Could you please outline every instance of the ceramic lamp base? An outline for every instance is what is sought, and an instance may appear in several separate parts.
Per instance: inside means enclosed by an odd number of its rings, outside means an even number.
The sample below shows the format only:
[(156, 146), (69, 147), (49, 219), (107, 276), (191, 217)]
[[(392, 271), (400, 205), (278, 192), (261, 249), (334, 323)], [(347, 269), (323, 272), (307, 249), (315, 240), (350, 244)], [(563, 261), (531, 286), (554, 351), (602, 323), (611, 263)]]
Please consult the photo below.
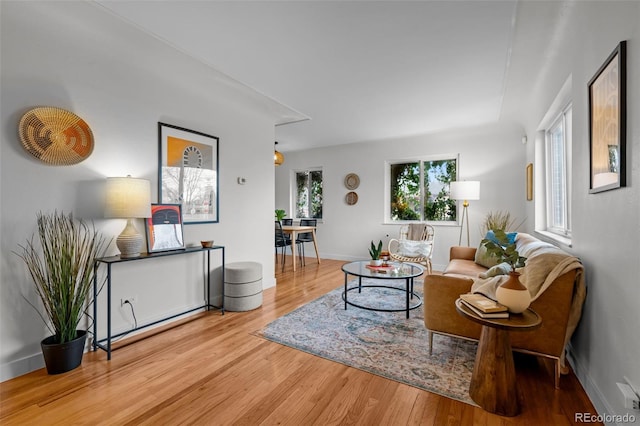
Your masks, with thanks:
[(125, 228), (116, 240), (116, 245), (119, 249), (121, 258), (128, 258), (140, 256), (144, 240), (143, 236), (139, 233), (133, 224), (133, 220), (128, 218), (127, 223)]

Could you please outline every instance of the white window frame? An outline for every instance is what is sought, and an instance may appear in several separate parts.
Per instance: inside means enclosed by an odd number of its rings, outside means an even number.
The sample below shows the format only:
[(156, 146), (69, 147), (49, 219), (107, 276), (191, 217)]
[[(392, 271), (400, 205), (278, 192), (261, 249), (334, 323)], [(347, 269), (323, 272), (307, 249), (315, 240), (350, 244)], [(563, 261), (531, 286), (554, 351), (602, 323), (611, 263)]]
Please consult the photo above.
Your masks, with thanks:
[[(312, 167), (304, 169), (299, 169), (291, 170), (290, 182), (291, 190), (290, 210), (292, 213), (291, 217), (295, 220), (306, 219), (316, 219), (321, 222), (323, 218), (302, 217), (297, 215), (297, 199), (298, 195), (297, 190), (297, 174), (300, 173), (322, 172), (323, 196), (323, 200), (322, 205), (323, 215), (324, 217), (324, 172), (322, 167)], [(309, 193), (311, 192), (311, 188), (309, 188)]]
[[(421, 165), (421, 182), (423, 179), (422, 163), (430, 161), (456, 160), (456, 180), (460, 180), (460, 159), (459, 154), (443, 154), (437, 155), (413, 157), (389, 160), (385, 160), (385, 172), (384, 176), (385, 180), (384, 220), (384, 224), (399, 224), (415, 222), (424, 222), (438, 226), (459, 226), (461, 215), (460, 203), (456, 201), (456, 219), (452, 221), (427, 221), (423, 219), (417, 220), (393, 220), (391, 217), (390, 204), (391, 206), (391, 166), (395, 164), (412, 163), (419, 162)], [(421, 190), (421, 204), (425, 194)]]
[[(572, 116), (572, 105), (570, 102), (560, 113), (548, 129), (545, 130), (545, 170), (546, 190), (545, 194), (547, 215), (546, 220), (546, 231), (556, 234), (564, 238), (571, 238), (571, 148), (572, 134), (571, 130)], [(556, 167), (562, 170), (557, 170), (554, 164), (554, 157), (552, 154), (552, 133), (559, 127), (561, 128), (563, 163)], [(555, 212), (558, 208), (556, 197), (556, 191), (557, 187), (554, 173), (559, 172), (560, 190), (563, 199), (561, 202), (562, 217), (558, 223), (556, 223), (555, 216)]]
[[(542, 237), (557, 243), (571, 247), (572, 199), (572, 155), (573, 115), (571, 95), (572, 87), (572, 76), (570, 75), (565, 82), (538, 127), (538, 133), (535, 144), (535, 182), (534, 186), (535, 214), (535, 232)], [(550, 177), (551, 171), (549, 162), (550, 158), (548, 144), (548, 133), (560, 120), (563, 124), (564, 154), (565, 168), (562, 174), (565, 183), (564, 188), (565, 193), (564, 202), (564, 224), (560, 227), (554, 227), (550, 216), (553, 211), (550, 186), (552, 181)]]

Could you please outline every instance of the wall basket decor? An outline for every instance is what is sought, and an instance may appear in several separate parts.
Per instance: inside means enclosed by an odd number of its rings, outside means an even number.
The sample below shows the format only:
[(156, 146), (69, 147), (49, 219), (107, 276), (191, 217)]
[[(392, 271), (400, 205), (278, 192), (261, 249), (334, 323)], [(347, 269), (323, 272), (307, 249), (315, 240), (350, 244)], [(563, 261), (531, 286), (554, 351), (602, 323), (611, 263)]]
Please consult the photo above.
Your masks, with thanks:
[(346, 188), (350, 190), (354, 190), (357, 189), (360, 183), (360, 180), (358, 175), (354, 173), (349, 173), (345, 178), (344, 183)]
[(18, 128), (20, 140), (24, 148), (31, 154), (43, 162), (54, 165), (71, 165), (79, 163), (89, 157), (93, 150), (94, 142), (92, 131), (85, 121), (73, 113), (63, 109), (54, 107), (36, 107), (26, 112), (20, 120)]

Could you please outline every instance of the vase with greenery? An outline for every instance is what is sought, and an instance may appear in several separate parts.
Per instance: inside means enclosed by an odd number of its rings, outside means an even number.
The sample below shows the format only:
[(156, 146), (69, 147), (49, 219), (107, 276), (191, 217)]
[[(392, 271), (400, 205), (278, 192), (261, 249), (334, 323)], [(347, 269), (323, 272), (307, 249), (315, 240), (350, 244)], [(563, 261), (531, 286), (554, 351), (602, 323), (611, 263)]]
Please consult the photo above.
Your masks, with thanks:
[(381, 239), (377, 245), (376, 246), (372, 240), (371, 242), (369, 252), (371, 259), (371, 265), (378, 266), (382, 264), (382, 259), (381, 261), (380, 257), (382, 250), (382, 242)]
[(520, 273), (515, 270), (525, 266), (527, 258), (520, 255), (516, 248), (516, 242), (510, 242), (506, 233), (502, 229), (494, 230), (495, 240), (487, 239), (483, 239), (481, 244), (485, 246), (489, 255), (497, 258), (499, 263), (505, 263), (510, 266), (509, 279), (500, 285), (496, 290), (496, 297), (497, 301), (505, 306), (513, 313), (520, 313), (527, 309), (531, 302), (531, 297), (529, 291), (519, 280)]
[(285, 218), (287, 214), (286, 214), (285, 210), (280, 209), (276, 209), (275, 212), (275, 217), (278, 222), (281, 222), (283, 218)]
[(39, 314), (53, 335), (41, 341), (48, 372), (54, 374), (70, 370), (80, 365), (82, 357), (81, 351), (79, 361), (52, 361), (51, 369), (47, 357), (46, 346), (52, 344), (62, 345), (66, 347), (73, 346), (69, 343), (82, 339), (75, 347), (80, 346), (83, 352), (86, 338), (86, 330), (78, 330), (79, 324), (89, 303), (90, 291), (93, 284), (95, 259), (103, 255), (107, 245), (106, 240), (91, 226), (80, 220), (74, 219), (73, 215), (56, 212), (48, 214), (37, 213), (37, 231), (16, 254), (23, 259), (32, 278), (36, 292), (44, 306), (44, 316), (35, 305), (29, 302)]

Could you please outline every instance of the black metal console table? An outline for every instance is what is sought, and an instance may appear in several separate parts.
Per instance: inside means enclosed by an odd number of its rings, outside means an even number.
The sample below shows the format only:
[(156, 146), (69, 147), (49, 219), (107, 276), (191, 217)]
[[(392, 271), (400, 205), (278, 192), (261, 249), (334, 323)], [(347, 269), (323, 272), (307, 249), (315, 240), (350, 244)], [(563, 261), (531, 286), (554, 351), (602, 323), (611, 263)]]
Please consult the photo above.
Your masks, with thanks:
[[(204, 248), (197, 247), (185, 249), (151, 253), (144, 253), (137, 257), (127, 258), (121, 258), (120, 255), (96, 259), (94, 266), (93, 301), (93, 341), (92, 346), (94, 351), (99, 348), (107, 352), (107, 360), (111, 359), (112, 346), (111, 345), (113, 339), (135, 331), (149, 327), (157, 324), (198, 310), (214, 308), (221, 310), (224, 315), (224, 306), (215, 306), (211, 304), (210, 291), (211, 251), (216, 250), (222, 250), (222, 304), (224, 304), (224, 280), (225, 258), (225, 250), (224, 246), (215, 246)], [(138, 326), (135, 328), (113, 335), (111, 329), (111, 308), (112, 304), (111, 295), (111, 288), (112, 282), (111, 277), (112, 265), (123, 262), (136, 261), (183, 254), (197, 253), (203, 252), (203, 260), (206, 260), (206, 280), (205, 280), (207, 299), (205, 304), (143, 325)], [(107, 279), (106, 283), (107, 289), (107, 337), (98, 340), (97, 333), (98, 314), (97, 309), (98, 280), (97, 275), (98, 269), (101, 263), (107, 265)]]

